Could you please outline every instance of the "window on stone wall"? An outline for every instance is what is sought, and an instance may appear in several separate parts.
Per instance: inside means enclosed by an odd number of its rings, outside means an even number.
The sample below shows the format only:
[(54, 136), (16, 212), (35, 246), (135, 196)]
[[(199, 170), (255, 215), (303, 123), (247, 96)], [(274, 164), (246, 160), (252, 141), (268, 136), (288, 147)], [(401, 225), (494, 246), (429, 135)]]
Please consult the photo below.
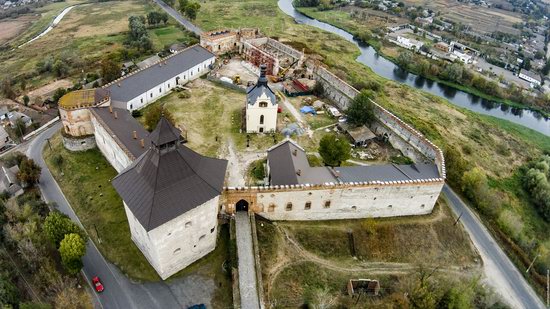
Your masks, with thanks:
[(421, 208), (425, 208), (425, 204), (423, 204), (422, 203)]
[(357, 206), (352, 206), (352, 210), (356, 211), (357, 210)]
[(160, 87), (159, 89), (159, 93), (163, 92), (162, 91)]
[(305, 203), (305, 210), (307, 210), (311, 209), (311, 201), (310, 203), (309, 201)]
[(215, 230), (215, 227), (212, 227), (214, 228), (210, 228), (212, 229), (210, 230), (212, 234)]
[(268, 106), (267, 102), (260, 102), (259, 105), (259, 107), (267, 107)]
[(274, 212), (275, 208), (275, 205), (274, 204), (270, 204), (268, 208), (268, 212)]
[(130, 104), (130, 110), (134, 109), (133, 108), (133, 104)]
[(392, 205), (388, 205), (388, 208), (392, 208)]
[(286, 211), (291, 211), (292, 210), (292, 206), (293, 206), (291, 202), (290, 202), (286, 204)]
[(173, 254), (176, 255), (174, 254), (179, 254), (181, 252), (181, 248), (178, 248), (174, 250)]
[(331, 204), (331, 202), (332, 201), (329, 200), (325, 201), (324, 206), (324, 208), (330, 208)]
[(151, 93), (150, 95), (151, 99), (153, 97), (153, 93)]
[(141, 103), (143, 103), (143, 98), (140, 98)]
[(201, 237), (200, 235), (199, 241), (205, 240), (203, 239), (207, 236), (206, 235), (202, 235)]
[(190, 221), (185, 223), (185, 227), (187, 228), (192, 226), (192, 222)]

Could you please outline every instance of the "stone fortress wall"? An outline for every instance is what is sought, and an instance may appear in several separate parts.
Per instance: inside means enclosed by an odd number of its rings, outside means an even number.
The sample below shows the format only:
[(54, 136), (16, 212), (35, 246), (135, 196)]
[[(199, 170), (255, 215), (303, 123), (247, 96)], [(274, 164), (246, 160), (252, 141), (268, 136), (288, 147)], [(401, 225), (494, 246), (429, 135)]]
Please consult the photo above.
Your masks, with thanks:
[(96, 147), (96, 145), (95, 136), (93, 135), (84, 136), (76, 138), (65, 135), (62, 136), (64, 147), (71, 151), (75, 152), (80, 151), (84, 151), (92, 149)]
[[(437, 166), (442, 178), (446, 177), (445, 163), (443, 154), (441, 150), (419, 132), (390, 112), (372, 100), (375, 107), (375, 114), (377, 118), (377, 122), (373, 126), (373, 131), (379, 135), (386, 135), (394, 148), (398, 149), (411, 158), (416, 162), (424, 162), (427, 160), (434, 162)], [(315, 79), (323, 84), (326, 95), (341, 109), (344, 110), (349, 106), (351, 100), (360, 92), (322, 66), (308, 63), (308, 67), (313, 70)]]

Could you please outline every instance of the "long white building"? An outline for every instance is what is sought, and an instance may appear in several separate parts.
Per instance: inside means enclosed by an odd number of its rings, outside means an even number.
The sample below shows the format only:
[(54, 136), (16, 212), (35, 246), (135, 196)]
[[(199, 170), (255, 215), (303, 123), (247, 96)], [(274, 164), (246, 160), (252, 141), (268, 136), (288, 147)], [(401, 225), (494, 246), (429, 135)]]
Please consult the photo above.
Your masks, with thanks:
[(168, 94), (178, 85), (182, 85), (201, 76), (208, 72), (215, 61), (215, 55), (199, 45), (194, 45), (168, 57), (162, 59), (158, 62), (150, 66), (132, 73), (108, 84), (104, 88), (110, 92), (111, 103), (114, 107), (126, 109), (130, 111), (140, 109), (162, 97)]

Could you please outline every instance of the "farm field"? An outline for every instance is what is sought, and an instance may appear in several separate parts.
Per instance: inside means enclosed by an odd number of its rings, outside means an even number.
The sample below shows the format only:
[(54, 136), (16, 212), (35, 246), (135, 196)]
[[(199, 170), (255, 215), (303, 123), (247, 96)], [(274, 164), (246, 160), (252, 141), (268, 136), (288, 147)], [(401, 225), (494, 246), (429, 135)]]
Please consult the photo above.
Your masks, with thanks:
[[(11, 51), (6, 51), (0, 54), (0, 80), (9, 77), (28, 76), (27, 81), (29, 88), (39, 87), (52, 81), (56, 77), (46, 74), (35, 75), (35, 69), (38, 62), (48, 59), (60, 59), (73, 67), (74, 73), (84, 71), (84, 72), (95, 71), (99, 69), (98, 60), (116, 50), (122, 48), (128, 29), (128, 17), (132, 15), (143, 15), (152, 10), (157, 9), (152, 4), (140, 0), (136, 1), (124, 1), (102, 2), (80, 5), (72, 9), (61, 21), (56, 27), (45, 36), (19, 49)], [(190, 37), (171, 22), (167, 25), (148, 30), (155, 49), (162, 49), (165, 45), (173, 43), (179, 40), (187, 41)], [(40, 9), (48, 11), (18, 39), (16, 43), (21, 43), (40, 31), (31, 35), (35, 28), (43, 30), (56, 14), (60, 12), (66, 5), (78, 3), (74, 0), (69, 0), (73, 2), (46, 6)], [(43, 23), (44, 27), (38, 24)]]
[(522, 22), (521, 14), (495, 8), (490, 8), (466, 4), (451, 0), (438, 0), (434, 1), (422, 0), (404, 0), (403, 2), (407, 5), (421, 6), (425, 8), (431, 9), (436, 12), (441, 12), (440, 17), (458, 23), (471, 27), (472, 30), (482, 33), (490, 33), (496, 31), (519, 35), (520, 31), (512, 26), (515, 24)]
[(24, 16), (20, 16), (14, 19), (0, 20), (0, 46), (7, 42), (16, 37), (24, 31), (30, 26), (32, 22), (36, 20), (37, 18), (33, 16), (26, 15)]

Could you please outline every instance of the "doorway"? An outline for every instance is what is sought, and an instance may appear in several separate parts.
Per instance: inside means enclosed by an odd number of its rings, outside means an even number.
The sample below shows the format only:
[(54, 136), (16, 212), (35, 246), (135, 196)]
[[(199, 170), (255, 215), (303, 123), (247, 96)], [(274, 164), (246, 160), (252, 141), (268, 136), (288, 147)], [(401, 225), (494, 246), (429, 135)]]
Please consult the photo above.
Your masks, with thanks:
[(241, 200), (236, 203), (236, 211), (248, 211), (248, 209), (249, 203), (245, 200)]

